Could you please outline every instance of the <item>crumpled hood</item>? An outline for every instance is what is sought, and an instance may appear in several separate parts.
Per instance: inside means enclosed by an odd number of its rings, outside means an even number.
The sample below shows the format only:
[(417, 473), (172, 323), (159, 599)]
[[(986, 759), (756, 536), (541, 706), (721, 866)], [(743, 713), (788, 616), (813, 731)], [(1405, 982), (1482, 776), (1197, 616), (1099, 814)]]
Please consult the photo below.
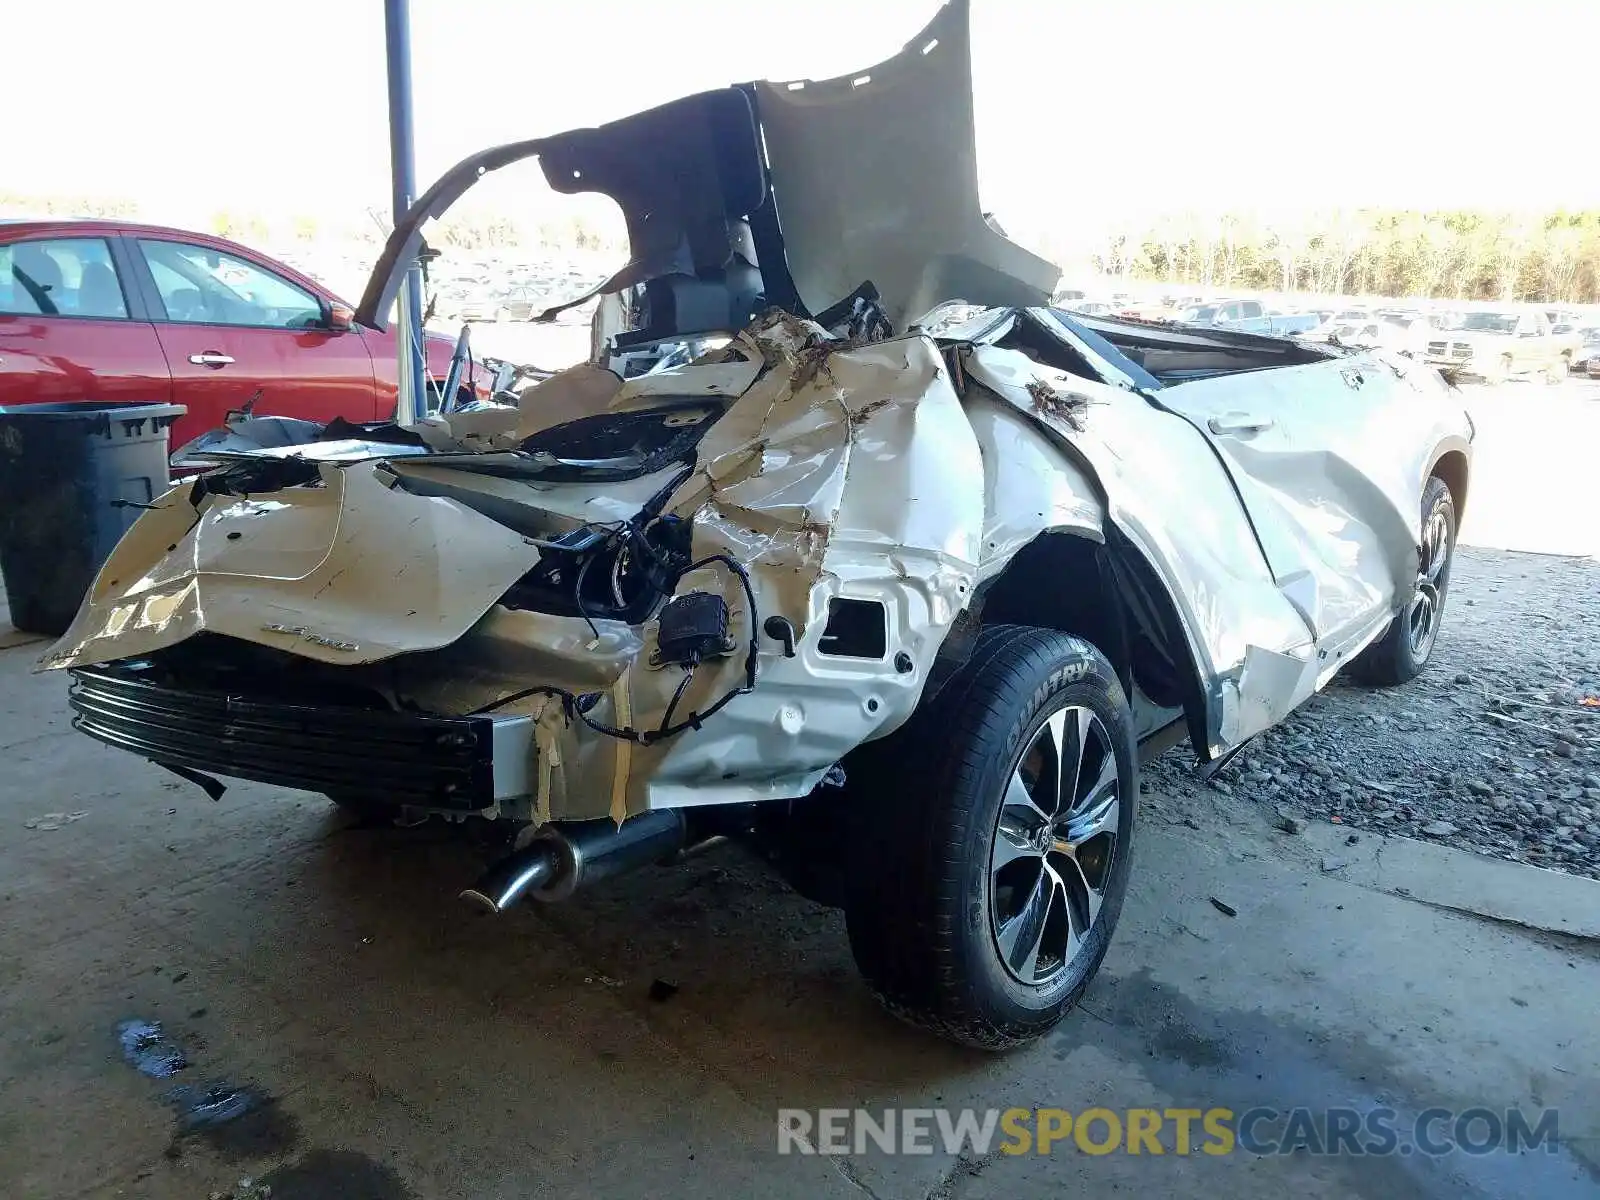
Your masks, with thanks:
[[(538, 558), (538, 551), (516, 533), (450, 499), (420, 496), (387, 486), (372, 462), (320, 468), (321, 485), (242, 496), (206, 494), (198, 484), (181, 485), (165, 494), (124, 536), (100, 571), (72, 626), (38, 662), (43, 671), (148, 654), (208, 631), (333, 664), (358, 664), (447, 645), (461, 637)], [(403, 526), (411, 537), (385, 534)]]
[(422, 225), (443, 213), (486, 172), (536, 156), (551, 187), (561, 193), (599, 192), (619, 204), (628, 226), (631, 260), (589, 296), (667, 277), (720, 282), (729, 264), (755, 250), (767, 305), (815, 316), (870, 281), (897, 330), (950, 299), (988, 306), (1043, 305), (1059, 277), (1059, 269), (1008, 240), (981, 212), (977, 184), (968, 0), (951, 0), (901, 53), (882, 63), (832, 80), (750, 83), (691, 96), (603, 126), (490, 148), (460, 162), (419, 198), (391, 235), (357, 311), (358, 322), (383, 329), (407, 265), (422, 247)]

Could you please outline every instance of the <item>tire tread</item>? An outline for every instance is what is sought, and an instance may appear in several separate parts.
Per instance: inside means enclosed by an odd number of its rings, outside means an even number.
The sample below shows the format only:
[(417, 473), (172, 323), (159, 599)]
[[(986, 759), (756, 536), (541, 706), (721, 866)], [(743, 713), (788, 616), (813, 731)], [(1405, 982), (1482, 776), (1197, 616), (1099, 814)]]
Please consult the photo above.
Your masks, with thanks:
[(1127, 706), (1110, 664), (1091, 644), (1068, 633), (1022, 626), (999, 625), (982, 628), (969, 659), (931, 703), (922, 707), (894, 738), (905, 755), (894, 779), (880, 778), (860, 842), (865, 853), (852, 878), (847, 914), (852, 947), (868, 984), (892, 1014), (942, 1037), (985, 1049), (1001, 1049), (1033, 1039), (1054, 1024), (1092, 978), (1092, 969), (1060, 1005), (1040, 1012), (1036, 1020), (997, 1024), (973, 1004), (957, 921), (965, 888), (963, 859), (974, 840), (988, 838), (988, 828), (976, 828), (979, 806), (961, 799), (980, 793), (1002, 747), (1008, 756), (1021, 732), (1015, 716), (1044, 702), (1067, 662), (1089, 660), (1096, 665), (1090, 674), (1114, 705)]

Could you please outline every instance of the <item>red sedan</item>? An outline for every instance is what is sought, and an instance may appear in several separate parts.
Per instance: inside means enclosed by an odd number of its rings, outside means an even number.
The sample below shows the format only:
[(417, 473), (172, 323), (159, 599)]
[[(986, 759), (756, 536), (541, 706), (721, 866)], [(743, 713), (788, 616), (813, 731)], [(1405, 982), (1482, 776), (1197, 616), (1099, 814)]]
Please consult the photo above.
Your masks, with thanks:
[[(171, 437), (174, 447), (216, 426), (260, 391), (254, 413), (328, 420), (337, 415), (353, 421), (388, 420), (394, 413), (398, 388), (396, 334), (354, 325), (352, 307), (317, 283), (284, 264), (222, 238), (174, 229), (95, 220), (0, 221), (0, 406), (73, 401), (174, 402), (188, 406)], [(443, 380), (454, 348), (450, 339), (427, 336), (428, 375)]]

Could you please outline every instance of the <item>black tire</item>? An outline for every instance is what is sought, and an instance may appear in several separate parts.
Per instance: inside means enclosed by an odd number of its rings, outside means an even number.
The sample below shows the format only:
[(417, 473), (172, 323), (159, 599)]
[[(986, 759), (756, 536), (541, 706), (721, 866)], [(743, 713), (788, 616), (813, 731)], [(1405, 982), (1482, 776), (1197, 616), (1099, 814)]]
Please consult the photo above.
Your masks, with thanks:
[[(1106, 954), (1127, 886), (1138, 790), (1132, 714), (1115, 672), (1102, 654), (1086, 641), (1056, 631), (1002, 625), (983, 628), (970, 658), (901, 730), (881, 744), (877, 762), (894, 764), (881, 790), (859, 807), (844, 900), (853, 955), (868, 984), (893, 1013), (914, 1024), (966, 1045), (998, 1051), (1047, 1032), (1082, 995)], [(992, 858), (1002, 815), (1018, 808), (1005, 802), (1012, 779), (1025, 780), (1024, 750), (1032, 754), (1058, 711), (1087, 728), (1081, 744), (1099, 747), (1096, 758), (1082, 753), (1083, 776), (1099, 776), (1107, 763), (1115, 764), (1115, 811), (1102, 817), (1103, 831), (1069, 850), (1068, 824), (1038, 826), (1038, 881), (1046, 890), (1076, 869), (1075, 886), (1051, 891), (1041, 906), (1056, 916), (1041, 920), (1036, 972), (1054, 964), (1053, 976), (1028, 983), (1001, 959), (1001, 904), (1030, 890), (1026, 884), (997, 885), (1004, 871), (1030, 869), (1021, 857), (997, 869)], [(1096, 865), (1087, 851), (1098, 844), (1101, 893), (1084, 935), (1046, 960), (1043, 935), (1051, 919), (1057, 933), (1090, 910), (1077, 907)]]
[[(1376, 686), (1396, 686), (1414, 679), (1430, 661), (1444, 613), (1455, 546), (1457, 523), (1453, 499), (1447, 485), (1437, 477), (1429, 477), (1422, 499), (1423, 555), (1428, 556), (1430, 530), (1442, 521), (1442, 559), (1434, 570), (1427, 561), (1420, 564), (1416, 595), (1392, 622), (1383, 636), (1361, 653), (1352, 664), (1351, 672), (1359, 681)], [(1426, 639), (1418, 642), (1415, 623), (1424, 586), (1431, 584), (1433, 591), (1431, 628)]]

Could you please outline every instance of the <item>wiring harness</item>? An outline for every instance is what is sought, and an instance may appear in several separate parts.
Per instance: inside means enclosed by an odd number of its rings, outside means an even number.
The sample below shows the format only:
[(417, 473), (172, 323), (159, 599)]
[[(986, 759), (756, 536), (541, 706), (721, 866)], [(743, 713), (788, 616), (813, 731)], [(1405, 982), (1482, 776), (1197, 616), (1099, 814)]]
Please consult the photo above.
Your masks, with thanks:
[[(681, 663), (685, 671), (656, 729), (612, 726), (588, 715), (604, 693), (577, 693), (547, 684), (522, 689), (475, 710), (473, 715), (490, 713), (532, 696), (545, 695), (559, 698), (569, 721), (580, 721), (596, 733), (642, 745), (652, 745), (691, 729), (699, 730), (704, 721), (716, 714), (735, 698), (755, 689), (761, 624), (749, 575), (745, 568), (727, 554), (717, 553), (695, 560), (672, 573), (669, 591), (688, 573), (717, 563), (737, 577), (746, 598), (749, 629), (743, 679), (704, 710), (691, 712), (681, 720), (674, 722), (677, 710), (694, 677), (704, 654), (698, 650)], [(583, 605), (582, 592), (585, 576), (598, 555), (592, 555), (579, 570), (575, 588), (578, 609), (597, 637), (599, 631)], [(659, 565), (654, 549), (635, 527), (630, 524), (625, 530), (608, 527), (614, 537), (621, 537), (642, 548)]]

